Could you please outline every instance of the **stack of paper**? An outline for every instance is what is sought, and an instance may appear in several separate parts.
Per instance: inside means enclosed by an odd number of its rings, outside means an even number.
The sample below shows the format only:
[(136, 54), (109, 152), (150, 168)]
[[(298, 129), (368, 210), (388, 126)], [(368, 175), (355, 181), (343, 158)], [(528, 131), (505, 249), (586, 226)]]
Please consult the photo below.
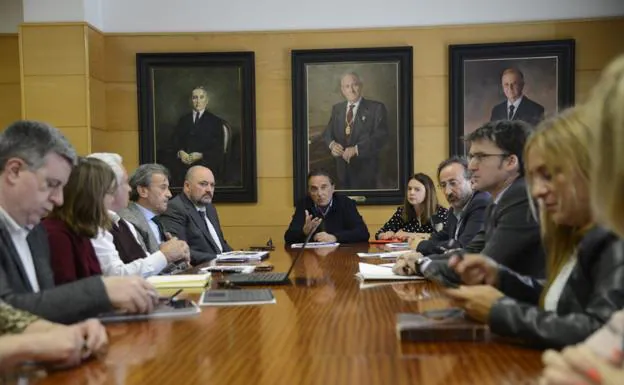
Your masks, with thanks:
[(215, 266), (211, 266), (200, 268), (200, 272), (211, 272), (232, 273), (238, 273), (247, 274), (252, 272), (256, 269), (254, 265), (217, 265)]
[(356, 274), (356, 278), (357, 277), (364, 280), (424, 280), (424, 278), (419, 276), (407, 276), (397, 275), (392, 272), (392, 265), (376, 265), (364, 263), (359, 263), (359, 273)]
[(271, 289), (248, 289), (246, 290), (206, 290), (201, 296), (199, 302), (200, 306), (236, 306), (251, 305), (272, 304), (276, 303), (276, 300)]
[(385, 252), (380, 252), (362, 253), (364, 252), (357, 253), (358, 256), (362, 258), (373, 258), (392, 259), (397, 257), (400, 255), (411, 252), (411, 250), (401, 250), (397, 251)]
[(226, 252), (221, 254), (217, 254), (216, 261), (226, 262), (247, 261), (259, 261), (266, 258), (269, 253), (268, 251), (241, 251), (234, 251)]
[(409, 243), (407, 242), (400, 242), (398, 243), (389, 243), (385, 245), (384, 244), (384, 248), (391, 250), (402, 249), (408, 249), (409, 247)]
[(211, 279), (211, 274), (210, 272), (202, 274), (185, 274), (158, 276), (152, 276), (147, 278), (147, 281), (151, 283), (156, 289), (179, 288), (195, 288), (209, 286)]
[[(340, 245), (340, 243), (336, 242), (308, 242), (305, 248), (308, 249), (317, 248), (332, 247), (336, 247)], [(304, 243), (295, 243), (291, 245), (291, 248), (302, 248), (303, 244)]]

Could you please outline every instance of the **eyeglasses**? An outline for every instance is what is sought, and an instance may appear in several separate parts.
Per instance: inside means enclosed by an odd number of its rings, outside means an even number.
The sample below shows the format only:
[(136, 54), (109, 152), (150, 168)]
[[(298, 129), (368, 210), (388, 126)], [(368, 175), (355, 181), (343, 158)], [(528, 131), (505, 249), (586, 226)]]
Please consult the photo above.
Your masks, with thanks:
[(468, 162), (472, 162), (474, 159), (476, 163), (479, 163), (483, 161), (483, 159), (490, 157), (497, 156), (503, 157), (507, 157), (511, 154), (505, 153), (500, 153), (496, 154), (488, 153), (475, 153), (473, 154), (468, 154), (467, 157)]

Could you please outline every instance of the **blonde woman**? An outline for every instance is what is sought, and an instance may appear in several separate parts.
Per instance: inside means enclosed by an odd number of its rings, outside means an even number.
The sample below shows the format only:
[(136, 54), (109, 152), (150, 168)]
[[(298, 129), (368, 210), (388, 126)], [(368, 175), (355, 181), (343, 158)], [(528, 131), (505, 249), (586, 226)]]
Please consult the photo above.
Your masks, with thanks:
[(608, 321), (612, 314), (624, 306), (624, 249), (616, 236), (593, 223), (589, 199), (589, 182), (590, 168), (588, 144), (591, 140), (591, 134), (578, 110), (570, 110), (540, 125), (539, 130), (530, 137), (525, 147), (525, 160), (527, 187), (539, 205), (541, 233), (547, 252), (547, 279), (545, 284), (531, 277), (522, 276), (480, 255), (468, 255), (462, 261), (455, 256), (449, 263), (467, 285), (447, 292), (459, 300), (468, 315), (475, 319), (488, 324), (495, 334), (520, 338), (539, 347), (561, 347), (582, 341)]
[[(615, 231), (620, 237), (624, 237), (624, 201), (621, 194), (624, 188), (624, 56), (623, 54), (607, 67), (595, 89), (591, 98), (586, 107), (590, 124), (596, 135), (592, 152), (592, 166), (590, 191), (593, 212), (598, 222)], [(550, 350), (544, 353), (543, 360), (546, 366), (540, 383), (552, 385), (559, 384), (624, 384), (624, 309), (613, 315), (606, 325), (581, 344), (567, 348), (561, 354)]]

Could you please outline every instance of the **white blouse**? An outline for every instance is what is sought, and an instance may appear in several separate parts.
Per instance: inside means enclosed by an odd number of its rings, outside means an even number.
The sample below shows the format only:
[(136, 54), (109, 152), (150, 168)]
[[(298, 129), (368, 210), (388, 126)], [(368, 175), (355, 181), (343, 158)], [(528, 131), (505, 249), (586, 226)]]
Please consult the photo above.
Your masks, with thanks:
[(556, 312), (557, 306), (562, 293), (565, 286), (573, 270), (577, 263), (577, 259), (576, 252), (574, 252), (570, 259), (566, 263), (561, 269), (559, 273), (553, 282), (550, 286), (545, 296), (544, 301), (544, 309), (547, 311), (551, 311)]

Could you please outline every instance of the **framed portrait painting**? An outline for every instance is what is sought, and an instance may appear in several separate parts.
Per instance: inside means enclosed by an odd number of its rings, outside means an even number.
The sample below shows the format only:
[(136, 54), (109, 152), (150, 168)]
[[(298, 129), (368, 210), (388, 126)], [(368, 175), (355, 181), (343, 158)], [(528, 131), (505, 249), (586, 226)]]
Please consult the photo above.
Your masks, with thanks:
[(170, 188), (174, 195), (182, 190), (185, 173), (191, 166), (199, 165), (211, 168), (216, 182), (214, 202), (257, 202), (255, 115), (254, 52), (228, 52), (224, 53), (138, 53), (137, 57), (140, 163), (161, 163), (170, 170)]
[(360, 204), (397, 204), (403, 201), (407, 179), (413, 168), (412, 65), (412, 47), (386, 47), (376, 48), (313, 50), (292, 50), (292, 73), (294, 203), (306, 196), (306, 177), (309, 171), (316, 169), (325, 169), (331, 175), (337, 191), (349, 196)]
[(451, 155), (464, 155), (466, 151), (464, 137), (486, 122), (498, 120), (521, 120), (535, 126), (542, 120), (569, 106), (574, 105), (575, 47), (575, 40), (556, 40), (554, 41), (541, 41), (487, 44), (453, 45), (449, 47), (450, 66), (449, 71), (450, 100), (449, 105), (450, 136), (449, 141)]

